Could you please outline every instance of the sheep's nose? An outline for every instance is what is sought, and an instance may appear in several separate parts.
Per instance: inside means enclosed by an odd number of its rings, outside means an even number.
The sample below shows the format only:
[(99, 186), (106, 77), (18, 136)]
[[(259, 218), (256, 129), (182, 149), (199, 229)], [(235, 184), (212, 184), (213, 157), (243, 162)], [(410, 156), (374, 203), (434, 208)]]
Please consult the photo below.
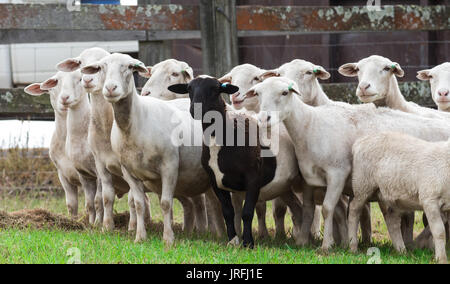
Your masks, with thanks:
[(269, 122), (271, 118), (271, 115), (268, 115), (267, 118), (267, 122)]
[(69, 96), (62, 96), (61, 98), (63, 103), (66, 103), (69, 98)]
[(438, 92), (439, 96), (444, 97), (448, 96), (449, 92), (449, 90), (447, 89), (440, 89)]
[(90, 83), (93, 81), (93, 78), (84, 78), (83, 80), (87, 83), (89, 84)]
[(110, 85), (106, 85), (105, 87), (108, 92), (108, 93), (112, 94), (113, 91), (117, 89), (117, 85), (113, 84), (108, 84)]
[(365, 82), (361, 82), (359, 85), (359, 88), (363, 91), (364, 91), (371, 87), (370, 83)]
[(152, 93), (149, 91), (144, 91), (146, 92), (142, 92), (141, 95), (142, 96), (148, 96)]

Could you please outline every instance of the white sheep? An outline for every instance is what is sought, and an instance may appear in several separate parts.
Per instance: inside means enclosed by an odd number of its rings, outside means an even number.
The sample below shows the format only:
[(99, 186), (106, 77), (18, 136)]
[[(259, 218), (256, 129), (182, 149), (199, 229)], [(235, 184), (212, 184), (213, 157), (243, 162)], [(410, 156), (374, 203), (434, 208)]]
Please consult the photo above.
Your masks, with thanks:
[(168, 86), (179, 83), (187, 83), (194, 78), (193, 69), (185, 62), (172, 59), (168, 59), (152, 66), (147, 66), (148, 72), (139, 74), (143, 77), (149, 78), (141, 91), (141, 96), (149, 96), (165, 100), (171, 100), (179, 98), (184, 98), (187, 96), (176, 94), (168, 90)]
[(410, 101), (406, 101), (401, 92), (398, 85), (397, 77), (404, 77), (404, 72), (398, 63), (394, 62), (387, 58), (380, 56), (374, 55), (363, 59), (356, 63), (349, 63), (342, 65), (339, 69), (339, 73), (348, 77), (358, 77), (359, 83), (356, 94), (363, 103), (373, 103), (378, 106), (383, 106), (426, 117), (433, 118), (450, 120), (450, 113), (441, 112), (433, 109), (420, 106), (415, 103)]
[[(81, 69), (84, 74), (98, 74), (104, 84), (103, 89), (104, 98), (112, 104), (114, 112), (114, 121), (111, 134), (111, 142), (113, 151), (119, 156), (124, 177), (130, 186), (130, 190), (133, 196), (136, 209), (137, 219), (136, 242), (146, 239), (146, 232), (144, 222), (144, 186), (161, 195), (161, 205), (164, 222), (164, 228), (163, 239), (167, 245), (173, 244), (174, 238), (172, 227), (172, 214), (173, 198), (179, 196), (192, 197), (203, 193), (210, 189), (208, 178), (200, 163), (201, 147), (178, 146), (173, 140), (181, 130), (191, 133), (197, 130), (197, 137), (201, 137), (201, 127), (194, 128), (194, 122), (189, 113), (178, 109), (175, 104), (180, 104), (180, 100), (166, 102), (152, 97), (138, 95), (134, 84), (133, 71), (144, 73), (148, 71), (143, 63), (127, 55), (119, 54), (112, 54), (95, 63)], [(182, 99), (188, 106), (190, 99)], [(191, 138), (183, 136), (183, 140)]]
[(103, 210), (101, 184), (98, 180), (93, 156), (87, 144), (80, 141), (87, 141), (90, 111), (89, 100), (87, 94), (82, 85), (82, 74), (78, 71), (74, 72), (59, 72), (54, 76), (41, 84), (41, 89), (59, 93), (58, 100), (63, 109), (68, 111), (67, 118), (67, 133), (65, 149), (66, 154), (72, 162), (79, 176), (80, 182), (85, 193), (85, 202), (90, 224), (101, 224), (103, 217)]
[[(302, 102), (300, 98), (301, 94), (296, 83), (288, 78), (270, 78), (250, 89), (246, 95), (249, 97), (258, 96), (262, 111), (257, 115), (260, 125), (274, 125), (283, 121), (290, 136), (294, 142), (295, 150), (301, 173), (308, 184), (312, 186), (327, 188), (323, 206), (323, 215), (325, 219), (324, 239), (322, 245), (322, 250), (327, 251), (333, 245), (333, 215), (337, 203), (345, 188), (347, 193), (350, 193), (349, 178), (352, 167), (352, 160), (351, 149), (356, 139), (370, 133), (375, 133), (383, 131), (398, 131), (412, 135), (419, 138), (428, 139), (433, 136), (432, 141), (447, 140), (450, 136), (450, 125), (444, 121), (424, 118), (406, 113), (384, 108), (375, 108), (372, 104), (356, 106), (352, 108), (344, 107), (337, 105), (327, 105), (316, 107), (309, 106)], [(347, 239), (342, 242), (347, 243)]]
[(431, 69), (423, 70), (418, 72), (417, 78), (424, 81), (430, 81), (430, 84), (432, 93), (432, 97), (438, 108), (438, 110), (446, 112), (450, 112), (450, 62), (446, 62)]
[[(363, 103), (373, 103), (379, 106), (383, 106), (429, 118), (442, 119), (450, 122), (450, 113), (445, 113), (432, 109), (420, 106), (413, 102), (406, 101), (401, 92), (398, 85), (397, 77), (404, 77), (404, 72), (398, 63), (394, 62), (387, 58), (375, 55), (363, 59), (356, 63), (351, 63), (345, 64), (338, 69), (342, 75), (350, 77), (358, 77), (359, 83), (356, 94)], [(405, 238), (408, 245), (412, 245), (413, 229), (412, 225), (406, 227)], [(430, 230), (425, 228), (424, 232), (416, 242), (417, 246), (428, 246), (423, 244), (425, 241), (426, 232)], [(409, 224), (413, 224), (414, 214), (410, 213), (405, 217), (409, 219)], [(432, 243), (429, 240), (428, 244)]]
[(449, 187), (450, 181), (450, 141), (432, 143), (399, 133), (382, 133), (363, 137), (355, 142), (353, 148), (353, 186), (354, 197), (350, 205), (349, 222), (349, 229), (350, 247), (352, 251), (357, 251), (357, 227), (361, 206), (374, 196), (382, 206), (387, 208), (385, 218), (389, 233), (396, 250), (403, 253), (406, 249), (400, 230), (400, 218), (402, 213), (417, 210), (423, 210), (427, 216), (434, 240), (436, 260), (441, 263), (447, 263), (445, 244), (445, 228), (441, 214), (450, 211), (450, 191)]
[[(67, 119), (67, 109), (61, 105), (58, 98), (60, 94), (57, 89), (45, 90), (41, 89), (41, 83), (35, 83), (28, 86), (24, 89), (26, 93), (35, 96), (39, 96), (45, 93), (50, 93), (50, 101), (55, 113), (55, 129), (52, 136), (49, 151), (49, 155), (57, 170), (58, 176), (65, 193), (66, 205), (71, 218), (78, 219), (78, 190), (81, 185), (79, 177), (73, 163), (66, 153)], [(48, 80), (53, 80), (59, 76), (63, 76), (65, 74), (57, 74)]]

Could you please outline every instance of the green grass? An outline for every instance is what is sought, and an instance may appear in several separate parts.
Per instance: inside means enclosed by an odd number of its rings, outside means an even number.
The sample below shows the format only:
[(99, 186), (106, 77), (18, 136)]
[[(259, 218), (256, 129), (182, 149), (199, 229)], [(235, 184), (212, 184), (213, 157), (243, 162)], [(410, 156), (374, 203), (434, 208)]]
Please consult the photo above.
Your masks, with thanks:
[[(177, 231), (174, 248), (165, 249), (162, 240), (162, 232), (149, 229), (148, 234), (148, 240), (140, 244), (134, 244), (134, 235), (123, 231), (104, 233), (96, 229), (85, 231), (39, 230), (31, 229), (22, 230), (11, 228), (0, 230), (0, 263), (69, 263), (79, 250), (79, 260), (83, 263), (261, 263), (367, 263), (371, 257), (366, 255), (368, 247), (361, 246), (359, 254), (353, 254), (345, 250), (338, 248), (333, 249), (329, 255), (320, 255), (318, 246), (310, 247), (297, 247), (292, 239), (284, 240), (256, 240), (256, 249), (250, 250), (241, 248), (227, 247), (225, 239), (216, 239), (209, 235), (193, 235), (189, 236)], [(399, 255), (394, 251), (390, 242), (378, 208), (374, 206), (372, 219), (375, 241), (371, 246), (379, 248), (380, 252), (380, 259), (382, 263), (433, 263), (433, 252), (426, 250), (416, 250), (405, 255)], [(44, 208), (56, 213), (66, 213), (63, 196), (53, 194), (30, 193), (17, 195), (0, 194), (0, 210), (13, 211), (28, 208)], [(155, 221), (161, 220), (161, 213), (156, 196), (151, 195), (152, 215)], [(174, 214), (175, 222), (182, 223), (182, 208), (176, 201)], [(126, 196), (117, 202), (115, 207), (118, 212), (128, 210)], [(274, 227), (270, 204), (267, 211), (267, 222), (270, 229)], [(421, 217), (416, 219), (416, 233), (420, 230)], [(292, 230), (290, 219), (287, 215), (286, 220), (287, 229)], [(83, 201), (80, 197), (80, 213), (82, 209)], [(256, 228), (256, 219), (254, 223)]]

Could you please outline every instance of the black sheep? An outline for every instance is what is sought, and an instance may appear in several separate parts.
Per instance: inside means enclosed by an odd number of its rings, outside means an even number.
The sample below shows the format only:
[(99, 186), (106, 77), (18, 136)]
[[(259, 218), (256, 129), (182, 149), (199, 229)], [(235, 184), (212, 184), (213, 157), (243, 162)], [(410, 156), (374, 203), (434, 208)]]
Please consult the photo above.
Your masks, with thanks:
[[(261, 146), (259, 139), (259, 129), (257, 123), (252, 117), (227, 110), (227, 106), (221, 94), (234, 94), (240, 89), (232, 84), (223, 84), (214, 78), (196, 78), (188, 84), (179, 84), (168, 87), (170, 91), (180, 94), (188, 93), (191, 101), (190, 112), (194, 119), (201, 119), (204, 135), (204, 141), (202, 155), (202, 164), (209, 176), (214, 190), (222, 205), (222, 210), (226, 223), (229, 241), (237, 240), (234, 222), (234, 210), (231, 200), (230, 191), (245, 191), (246, 195), (242, 218), (244, 223), (243, 240), (243, 246), (253, 248), (254, 242), (252, 235), (252, 222), (255, 206), (259, 196), (260, 189), (274, 178), (276, 167), (276, 159), (273, 155), (269, 157), (262, 157), (261, 150), (270, 151), (268, 147)], [(201, 117), (195, 113), (197, 106), (201, 106)], [(245, 137), (245, 145), (242, 140), (238, 145), (238, 137), (242, 138), (243, 133)], [(211, 115), (212, 119), (204, 119), (206, 114)], [(227, 127), (232, 127), (232, 132), (226, 131)], [(233, 137), (229, 137), (230, 133), (234, 133)], [(212, 132), (211, 126), (216, 126)], [(251, 129), (256, 130), (252, 134)]]

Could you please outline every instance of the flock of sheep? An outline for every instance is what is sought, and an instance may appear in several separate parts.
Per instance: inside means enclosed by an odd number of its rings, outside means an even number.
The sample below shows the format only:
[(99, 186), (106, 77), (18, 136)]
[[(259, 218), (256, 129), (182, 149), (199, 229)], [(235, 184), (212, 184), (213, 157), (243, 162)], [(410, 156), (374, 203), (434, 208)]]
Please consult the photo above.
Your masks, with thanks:
[[(56, 167), (64, 190), (69, 214), (76, 218), (78, 214), (78, 188), (85, 192), (85, 207), (91, 224), (102, 225), (105, 230), (114, 230), (113, 207), (116, 196), (121, 197), (127, 192), (130, 213), (129, 230), (136, 231), (136, 242), (146, 240), (146, 227), (151, 219), (150, 206), (146, 192), (154, 192), (159, 196), (164, 226), (163, 240), (168, 246), (174, 242), (172, 219), (173, 198), (177, 198), (182, 205), (184, 214), (183, 230), (204, 232), (208, 230), (220, 236), (227, 232), (230, 244), (240, 245), (241, 217), (244, 222), (244, 246), (252, 247), (251, 224), (255, 209), (258, 217), (258, 236), (265, 237), (268, 233), (265, 222), (266, 201), (272, 200), (277, 237), (285, 235), (284, 216), (289, 207), (294, 227), (293, 236), (298, 245), (305, 245), (320, 236), (320, 205), (324, 221), (322, 251), (328, 251), (334, 243), (357, 251), (359, 225), (363, 242), (371, 242), (370, 202), (378, 202), (385, 219), (393, 245), (400, 252), (416, 247), (434, 247), (437, 262), (447, 263), (445, 246), (450, 204), (450, 63), (444, 63), (432, 69), (420, 71), (417, 78), (430, 81), (433, 99), (439, 110), (426, 108), (405, 100), (400, 91), (396, 77), (402, 77), (404, 73), (399, 64), (380, 56), (371, 56), (356, 63), (344, 64), (338, 71), (343, 75), (360, 79), (356, 94), (364, 104), (355, 105), (329, 100), (318, 82), (331, 76), (324, 68), (303, 60), (294, 60), (273, 70), (263, 70), (250, 64), (238, 65), (220, 79), (204, 76), (194, 77), (192, 68), (186, 63), (170, 59), (150, 67), (125, 54), (110, 54), (99, 47), (84, 50), (78, 57), (65, 60), (57, 65), (58, 72), (46, 81), (29, 85), (24, 90), (34, 96), (49, 93), (55, 116), (56, 127), (51, 141), (50, 156)], [(212, 142), (202, 147), (173, 143), (173, 134), (177, 129), (196, 137), (205, 137), (206, 122), (194, 119), (193, 102), (221, 113), (225, 119), (233, 119), (241, 115), (261, 128), (279, 127), (279, 143), (275, 161), (258, 157), (263, 145), (255, 147), (221, 146)], [(424, 231), (413, 241), (414, 210), (424, 210)], [(133, 77), (134, 71), (149, 79), (139, 95)], [(232, 105), (225, 105), (220, 93), (231, 94)], [(215, 133), (206, 138), (216, 141)]]

